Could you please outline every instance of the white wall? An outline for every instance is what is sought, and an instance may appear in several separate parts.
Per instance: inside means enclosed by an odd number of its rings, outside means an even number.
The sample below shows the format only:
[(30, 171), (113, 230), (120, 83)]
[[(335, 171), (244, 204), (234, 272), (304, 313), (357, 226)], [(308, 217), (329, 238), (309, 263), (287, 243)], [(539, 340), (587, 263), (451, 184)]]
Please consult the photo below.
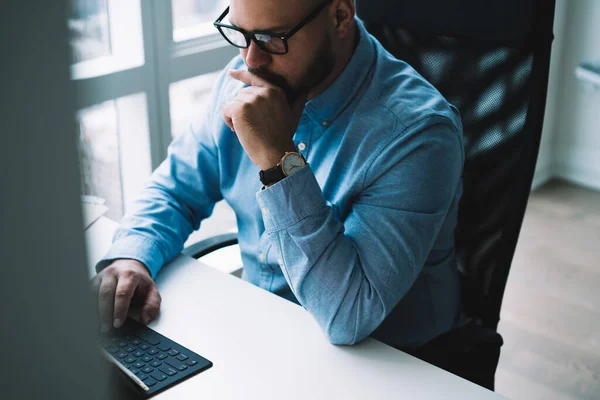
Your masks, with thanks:
[(562, 81), (563, 71), (563, 56), (565, 52), (566, 26), (568, 12), (570, 9), (567, 4), (573, 0), (557, 0), (554, 25), (555, 40), (553, 41), (548, 92), (543, 131), (533, 184), (533, 188), (538, 187), (553, 177), (554, 173), (554, 146), (557, 130), (558, 113), (560, 97), (560, 89)]
[(554, 160), (553, 167), (555, 175), (579, 184), (600, 190), (600, 91), (593, 92), (575, 78), (574, 71), (581, 60), (600, 60), (600, 0), (570, 0), (568, 6), (565, 47), (561, 68), (561, 84), (556, 100), (558, 104), (556, 108), (557, 116), (556, 126), (557, 130), (554, 134)]

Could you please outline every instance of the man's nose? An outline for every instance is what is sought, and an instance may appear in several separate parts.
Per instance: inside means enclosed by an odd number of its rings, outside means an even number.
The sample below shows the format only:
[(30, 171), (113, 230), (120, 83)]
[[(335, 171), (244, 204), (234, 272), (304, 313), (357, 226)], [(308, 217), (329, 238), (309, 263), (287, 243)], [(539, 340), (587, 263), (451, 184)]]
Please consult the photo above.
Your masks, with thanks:
[(246, 65), (250, 68), (258, 68), (266, 66), (270, 63), (271, 59), (271, 55), (263, 50), (253, 41), (251, 41), (250, 46), (246, 49), (242, 49), (242, 56), (245, 60)]

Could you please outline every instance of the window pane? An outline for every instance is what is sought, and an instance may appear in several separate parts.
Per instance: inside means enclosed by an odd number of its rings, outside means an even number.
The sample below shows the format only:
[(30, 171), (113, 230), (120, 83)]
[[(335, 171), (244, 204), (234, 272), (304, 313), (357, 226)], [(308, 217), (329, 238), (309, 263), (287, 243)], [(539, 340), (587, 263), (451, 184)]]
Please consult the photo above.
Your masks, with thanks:
[(71, 0), (69, 24), (73, 57), (72, 74), (73, 79), (85, 79), (108, 74), (144, 65), (144, 56), (141, 8), (141, 0)]
[(70, 13), (68, 23), (70, 34), (70, 43), (72, 48), (73, 62), (76, 63), (102, 57), (109, 56), (111, 52), (109, 25), (106, 0), (71, 0)]
[(122, 187), (119, 160), (117, 117), (115, 101), (110, 101), (78, 112), (79, 132), (79, 144), (82, 186), (82, 194), (100, 197), (106, 201), (105, 205), (109, 208), (107, 216), (112, 219), (119, 219), (123, 213)]
[(119, 220), (127, 210), (129, 205), (144, 186), (151, 172), (149, 137), (148, 131), (146, 98), (143, 93), (117, 99), (80, 111), (77, 116), (79, 129), (79, 145), (82, 185), (82, 194), (95, 196), (105, 200), (105, 204), (108, 208), (107, 215), (110, 219)]
[[(169, 89), (171, 110), (172, 137), (176, 137), (185, 132), (191, 123), (205, 113), (211, 91), (219, 72), (203, 75), (171, 84)], [(209, 237), (228, 232), (237, 231), (236, 215), (226, 202), (222, 201), (216, 204), (212, 215), (201, 223), (200, 230), (192, 233), (185, 245), (187, 246)], [(233, 263), (225, 262), (212, 264), (212, 259), (202, 261), (228, 272), (234, 271), (237, 265), (242, 266), (238, 256)]]
[(173, 20), (173, 38), (176, 43), (182, 41), (218, 33), (212, 24), (215, 19), (224, 11), (228, 4), (227, 0), (173, 0), (172, 4)]
[(214, 83), (219, 72), (215, 72), (184, 80), (171, 84), (169, 89), (171, 113), (171, 128), (172, 136), (176, 137), (185, 131), (191, 122), (198, 118), (201, 114), (206, 111), (205, 107), (211, 92)]

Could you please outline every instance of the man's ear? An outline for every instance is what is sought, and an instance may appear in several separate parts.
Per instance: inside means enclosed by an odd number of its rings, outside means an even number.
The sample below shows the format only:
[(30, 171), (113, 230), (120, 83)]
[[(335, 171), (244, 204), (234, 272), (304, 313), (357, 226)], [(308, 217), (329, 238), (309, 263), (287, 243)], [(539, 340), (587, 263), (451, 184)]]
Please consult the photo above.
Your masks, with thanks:
[(340, 0), (334, 1), (335, 11), (336, 32), (340, 38), (345, 37), (348, 33), (354, 21), (355, 11), (354, 0)]

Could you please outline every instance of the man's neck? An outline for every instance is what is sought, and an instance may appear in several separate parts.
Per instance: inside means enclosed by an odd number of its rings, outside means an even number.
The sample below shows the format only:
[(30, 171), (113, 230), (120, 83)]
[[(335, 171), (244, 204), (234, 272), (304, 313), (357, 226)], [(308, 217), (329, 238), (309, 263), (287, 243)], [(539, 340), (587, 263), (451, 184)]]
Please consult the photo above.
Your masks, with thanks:
[(354, 23), (348, 36), (344, 42), (341, 54), (338, 58), (330, 75), (320, 84), (312, 90), (310, 92), (307, 98), (307, 102), (317, 97), (333, 84), (335, 81), (344, 70), (350, 61), (358, 44), (359, 37), (358, 28), (356, 23)]

